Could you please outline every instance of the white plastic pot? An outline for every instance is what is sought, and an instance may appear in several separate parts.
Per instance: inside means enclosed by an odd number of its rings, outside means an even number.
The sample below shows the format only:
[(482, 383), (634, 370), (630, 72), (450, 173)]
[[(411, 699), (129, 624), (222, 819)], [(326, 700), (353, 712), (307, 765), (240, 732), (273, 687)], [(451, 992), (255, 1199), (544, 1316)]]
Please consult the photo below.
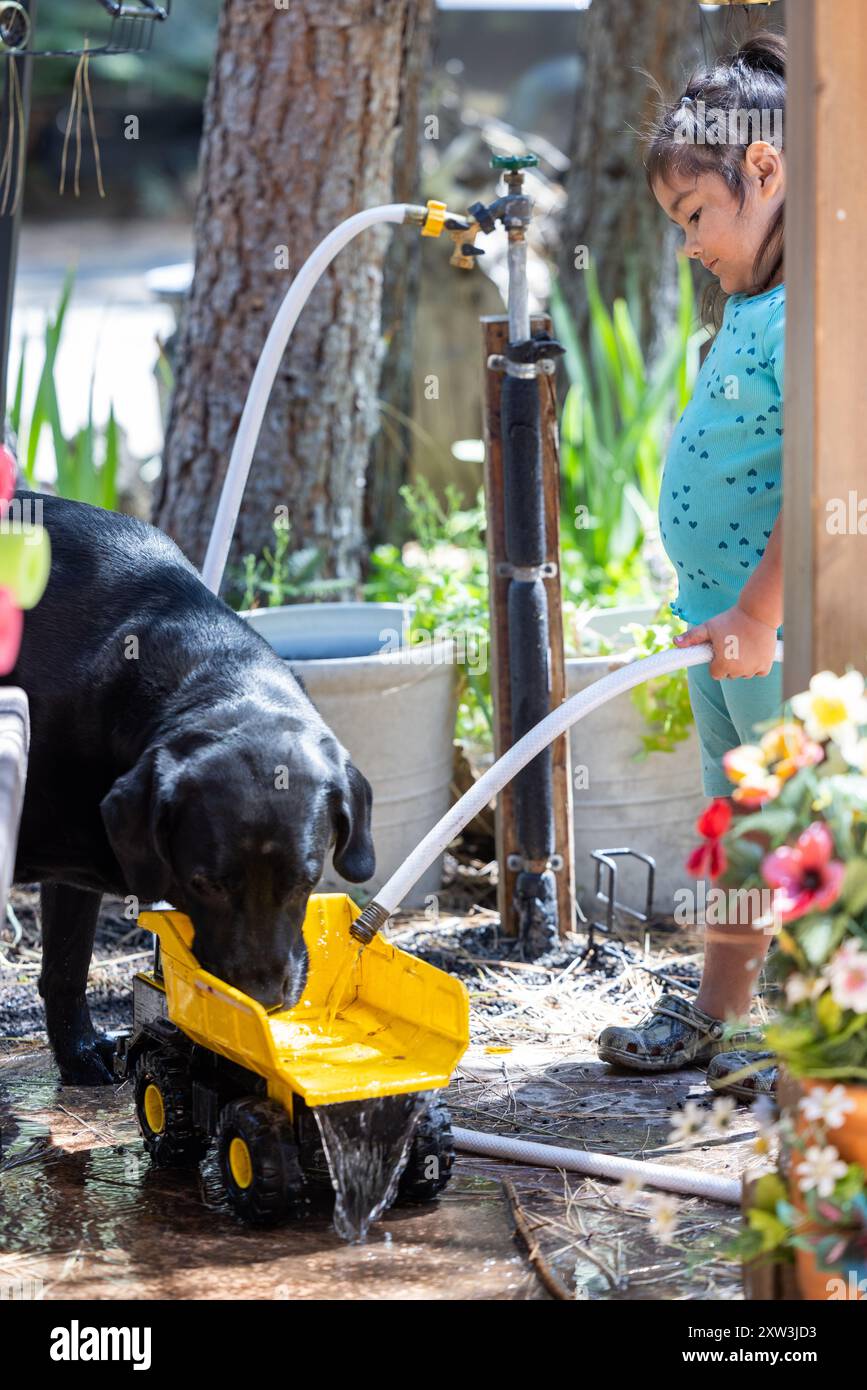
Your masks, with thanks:
[(304, 660), (366, 656), (405, 645), (407, 630), (415, 609), (411, 603), (339, 602), (302, 603), (261, 608), (241, 614), (282, 658)]
[[(709, 800), (702, 791), (698, 741), (694, 730), (671, 752), (654, 752), (639, 761), (635, 758), (648, 727), (627, 692), (593, 712), (569, 730), (573, 793), (573, 836), (577, 893), (585, 914), (604, 915), (604, 905), (593, 901), (595, 862), (590, 858), (592, 850), (623, 846), (651, 855), (657, 863), (653, 908), (666, 916), (674, 912), (676, 891), (695, 886), (683, 865), (697, 842), (695, 821)], [(616, 654), (599, 657), (566, 657), (566, 694), (571, 697), (606, 674), (629, 663)], [(656, 609), (626, 608), (599, 611), (587, 625), (618, 645), (628, 646), (628, 634), (619, 641), (617, 630), (625, 621), (649, 622)], [(644, 910), (644, 867), (627, 858), (618, 863), (618, 898)], [(607, 874), (603, 872), (601, 887), (606, 892)]]
[[(590, 856), (594, 849), (628, 847), (652, 855), (656, 862), (654, 905), (659, 914), (669, 915), (675, 910), (674, 894), (679, 888), (695, 886), (683, 867), (688, 854), (699, 843), (694, 822), (709, 802), (701, 791), (700, 761), (694, 732), (671, 753), (653, 753), (639, 763), (631, 756), (642, 747), (641, 736), (647, 727), (627, 694), (587, 716), (569, 732), (573, 783), (573, 836), (577, 893), (584, 912), (604, 915), (604, 904), (594, 903), (595, 863)], [(629, 664), (616, 657), (566, 659), (566, 696), (571, 697), (608, 673)], [(645, 902), (645, 869), (629, 858), (618, 863), (618, 895), (643, 911)], [(469, 747), (464, 750), (481, 774), (495, 761), (491, 750)], [(583, 765), (587, 770), (587, 787), (578, 785), (575, 772)], [(600, 884), (606, 892), (606, 874)]]

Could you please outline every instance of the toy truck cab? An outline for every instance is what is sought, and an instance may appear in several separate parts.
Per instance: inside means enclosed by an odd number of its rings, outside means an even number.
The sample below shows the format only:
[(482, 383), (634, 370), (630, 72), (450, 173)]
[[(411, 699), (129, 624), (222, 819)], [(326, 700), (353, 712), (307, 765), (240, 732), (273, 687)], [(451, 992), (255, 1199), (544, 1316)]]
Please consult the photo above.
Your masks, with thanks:
[(135, 976), (133, 1032), (119, 1042), (115, 1071), (134, 1082), (136, 1112), (147, 1151), (156, 1164), (196, 1165), (215, 1139), (220, 1168), (230, 1202), (243, 1219), (265, 1225), (299, 1214), (315, 1187), (331, 1186), (314, 1108), (410, 1093), (430, 1093), (431, 1099), (418, 1122), (398, 1190), (398, 1200), (430, 1201), (446, 1186), (453, 1160), (450, 1120), (438, 1094), (446, 1085), (468, 1042), (468, 997), (460, 981), (378, 938), (360, 953), (348, 931), (359, 910), (347, 895), (333, 893), (310, 897), (304, 927), (310, 965), (304, 994), (292, 1008), (267, 1012), (258, 1002), (200, 968), (193, 953), (194, 928), (189, 918), (173, 910), (142, 912), (139, 923), (157, 936), (153, 968)]

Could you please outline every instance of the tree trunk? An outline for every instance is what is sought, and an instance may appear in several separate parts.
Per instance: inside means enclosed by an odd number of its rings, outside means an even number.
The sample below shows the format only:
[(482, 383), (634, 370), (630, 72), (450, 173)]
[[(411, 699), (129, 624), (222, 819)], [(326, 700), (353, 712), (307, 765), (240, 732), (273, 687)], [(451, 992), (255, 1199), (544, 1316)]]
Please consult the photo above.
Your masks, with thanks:
[[(288, 8), (225, 0), (220, 21), (217, 53), (206, 100), (195, 227), (196, 269), (177, 351), (176, 384), (167, 432), (162, 478), (155, 504), (155, 522), (175, 538), (195, 563), (202, 563), (226, 467), (258, 356), (285, 291), (308, 255), (335, 226), (360, 209), (391, 201), (404, 42), (428, 0), (292, 0)], [(375, 404), (381, 364), (380, 306), (384, 255), (392, 234), (413, 237), (417, 231), (383, 226), (366, 230), (336, 257), (302, 312), (274, 386), (236, 533), (230, 564), (271, 542), (276, 507), (288, 506), (293, 546), (318, 545), (325, 553), (322, 575), (357, 578), (363, 548), (362, 517), (364, 478), (370, 440), (378, 424)]]
[[(408, 478), (414, 438), (409, 423), (413, 415), (413, 379), (415, 326), (421, 268), (422, 240), (417, 236), (397, 236), (393, 238), (385, 260), (382, 306), (382, 334), (386, 349), (379, 387), (380, 428), (372, 443), (364, 505), (364, 528), (370, 548), (388, 539), (396, 544), (405, 538), (407, 514), (397, 490)], [(435, 0), (418, 0), (404, 30), (401, 87), (397, 120), (399, 131), (395, 153), (393, 200), (420, 203), (420, 142), (425, 110), (423, 85), (431, 56)]]
[(677, 269), (675, 251), (680, 236), (646, 188), (640, 132), (654, 116), (658, 97), (644, 73), (649, 71), (673, 100), (680, 95), (688, 74), (703, 56), (696, 0), (672, 0), (649, 6), (645, 0), (595, 0), (582, 20), (581, 36), (586, 59), (584, 84), (577, 105), (559, 259), (559, 283), (576, 321), (581, 341), (586, 341), (588, 306), (582, 271), (575, 266), (576, 247), (586, 247), (598, 277), (603, 301), (609, 306), (616, 296), (626, 296), (637, 318), (641, 343), (652, 355), (674, 317), (677, 300)]

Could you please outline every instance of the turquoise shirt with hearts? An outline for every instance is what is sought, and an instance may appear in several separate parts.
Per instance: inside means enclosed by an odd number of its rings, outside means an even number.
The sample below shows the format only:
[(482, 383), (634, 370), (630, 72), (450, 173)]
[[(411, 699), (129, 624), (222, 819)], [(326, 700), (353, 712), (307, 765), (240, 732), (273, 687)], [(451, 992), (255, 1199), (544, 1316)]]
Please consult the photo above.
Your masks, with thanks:
[(671, 609), (693, 626), (736, 604), (742, 588), (763, 555), (781, 506), (785, 308), (785, 284), (758, 295), (734, 294), (726, 302), (723, 321), (697, 377), (693, 395), (673, 433), (665, 463), (660, 492), (659, 513), (661, 540), (678, 576), (678, 592)]

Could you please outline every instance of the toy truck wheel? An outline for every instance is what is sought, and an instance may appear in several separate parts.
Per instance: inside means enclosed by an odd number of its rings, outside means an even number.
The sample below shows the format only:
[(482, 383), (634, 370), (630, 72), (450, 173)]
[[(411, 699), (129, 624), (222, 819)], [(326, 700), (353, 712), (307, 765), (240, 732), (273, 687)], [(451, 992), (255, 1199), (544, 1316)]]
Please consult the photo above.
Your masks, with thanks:
[(161, 1166), (195, 1166), (205, 1156), (208, 1141), (196, 1131), (192, 1119), (192, 1088), (183, 1060), (167, 1051), (150, 1050), (138, 1060), (135, 1073), (135, 1107), (146, 1150), (154, 1163)]
[(228, 1104), (221, 1113), (217, 1133), (219, 1165), (229, 1201), (242, 1219), (254, 1225), (273, 1225), (299, 1214), (305, 1202), (305, 1181), (291, 1123), (284, 1109), (274, 1101), (249, 1098)]
[(398, 1204), (420, 1203), (434, 1200), (443, 1190), (449, 1181), (455, 1155), (449, 1110), (439, 1098), (434, 1098), (418, 1122), (406, 1165), (399, 1181), (397, 1199)]

